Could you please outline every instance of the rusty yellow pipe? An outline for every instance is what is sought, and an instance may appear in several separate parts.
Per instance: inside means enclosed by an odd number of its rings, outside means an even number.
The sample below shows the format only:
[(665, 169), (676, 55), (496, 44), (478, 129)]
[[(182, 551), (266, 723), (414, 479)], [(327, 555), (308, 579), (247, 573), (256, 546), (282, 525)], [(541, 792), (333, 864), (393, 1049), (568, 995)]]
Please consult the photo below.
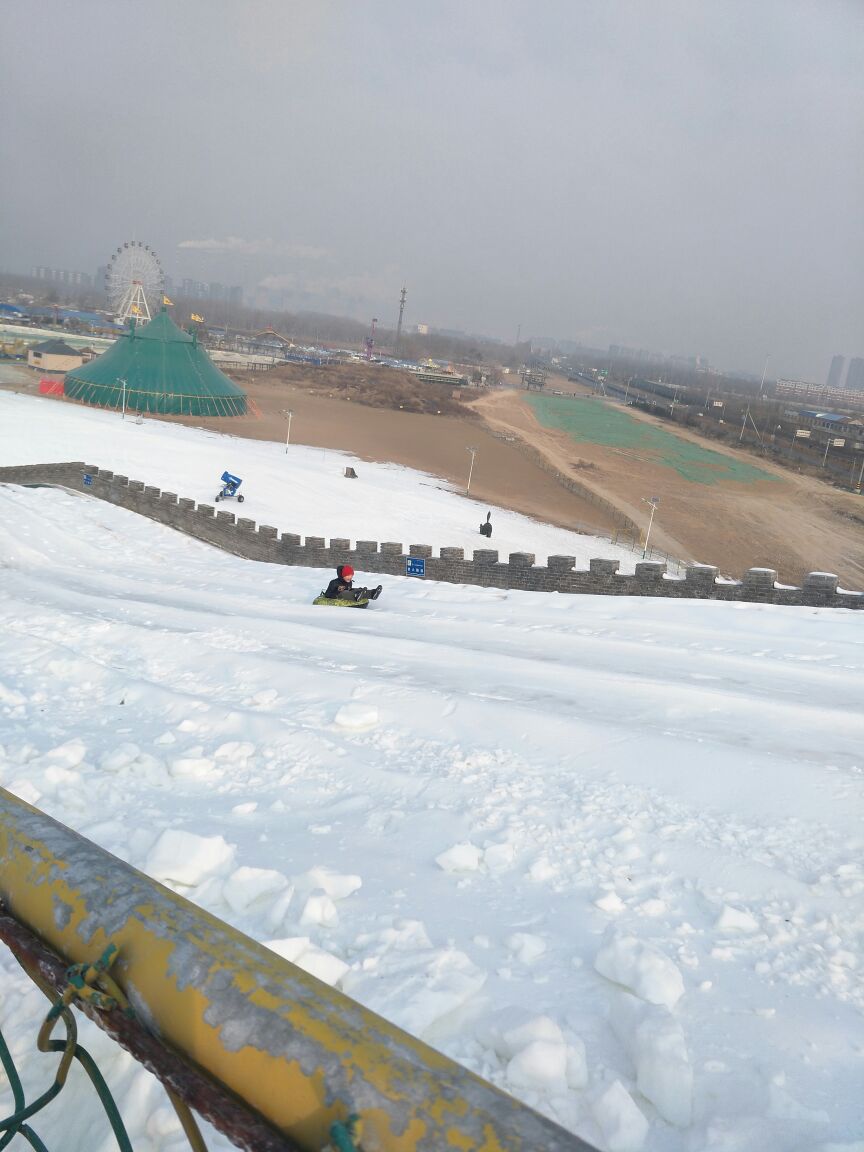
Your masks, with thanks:
[(356, 1112), (363, 1120), (363, 1152), (591, 1152), (588, 1145), (368, 1010), (4, 790), (0, 788), (0, 896), (14, 916), (72, 964), (96, 959), (110, 941), (120, 949), (112, 970), (138, 1015), (160, 1036), (233, 1091), (301, 1147), (318, 1152), (327, 1144), (330, 1125)]

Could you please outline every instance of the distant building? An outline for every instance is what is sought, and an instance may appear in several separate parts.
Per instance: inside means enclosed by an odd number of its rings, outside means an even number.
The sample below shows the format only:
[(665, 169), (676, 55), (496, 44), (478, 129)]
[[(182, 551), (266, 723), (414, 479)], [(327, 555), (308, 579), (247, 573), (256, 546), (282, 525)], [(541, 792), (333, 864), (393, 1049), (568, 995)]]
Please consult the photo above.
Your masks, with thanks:
[(841, 355), (834, 355), (832, 358), (826, 382), (826, 387), (830, 389), (840, 387), (845, 361), (845, 357)]
[(180, 289), (178, 294), (186, 298), (197, 299), (207, 299), (209, 294), (207, 284), (190, 278), (184, 278), (181, 283)]
[(228, 293), (229, 302), (234, 305), (242, 305), (243, 301), (243, 290), (241, 286), (231, 286)]
[(72, 347), (61, 340), (50, 340), (31, 347), (28, 351), (27, 361), (30, 366), (37, 368), (44, 372), (67, 372), (82, 365), (84, 358), (79, 350)]
[(91, 287), (93, 282), (90, 275), (82, 272), (43, 266), (38, 266), (33, 269), (33, 274), (35, 278), (68, 285)]
[[(830, 389), (825, 386), (806, 381), (787, 379), (781, 379), (776, 380), (775, 389), (775, 394), (778, 398), (787, 397), (795, 397), (814, 403), (831, 403), (842, 406), (861, 408), (863, 388), (856, 390), (848, 388), (836, 388)], [(861, 360), (862, 368), (864, 368), (864, 360)], [(847, 374), (847, 386), (849, 377)], [(850, 363), (850, 374), (852, 368)]]
[(853, 357), (849, 363), (846, 380), (846, 389), (857, 392), (864, 391), (864, 358), (860, 357)]
[(429, 335), (430, 328), (428, 324), (422, 323), (418, 323), (415, 328), (416, 334), (421, 335)]

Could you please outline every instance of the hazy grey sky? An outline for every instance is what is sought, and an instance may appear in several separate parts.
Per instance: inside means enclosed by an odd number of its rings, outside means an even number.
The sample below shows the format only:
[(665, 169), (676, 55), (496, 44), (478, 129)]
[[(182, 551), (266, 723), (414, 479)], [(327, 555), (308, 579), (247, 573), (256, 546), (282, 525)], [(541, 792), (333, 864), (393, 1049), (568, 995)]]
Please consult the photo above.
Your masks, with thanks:
[(410, 290), (406, 319), (498, 335), (544, 335), (704, 354), (720, 365), (760, 371), (769, 351), (771, 372), (824, 378), (832, 352), (864, 355), (864, 0), (344, 0), (24, 0), (0, 8), (0, 267), (26, 271), (38, 263), (94, 271), (121, 241), (135, 237), (153, 245), (171, 275), (284, 287), (296, 308), (320, 308), (394, 324), (402, 281)]

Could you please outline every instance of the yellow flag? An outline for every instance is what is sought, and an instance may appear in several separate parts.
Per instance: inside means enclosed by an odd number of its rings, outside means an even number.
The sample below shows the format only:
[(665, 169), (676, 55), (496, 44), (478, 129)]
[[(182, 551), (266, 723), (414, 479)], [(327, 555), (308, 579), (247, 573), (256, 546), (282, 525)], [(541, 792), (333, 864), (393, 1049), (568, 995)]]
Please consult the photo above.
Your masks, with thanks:
[(204, 317), (195, 313), (191, 313), (191, 321), (195, 322), (204, 323)]
[(136, 305), (132, 305), (131, 310), (135, 315), (140, 315), (141, 313), (140, 307)]
[(163, 306), (173, 306), (173, 301), (170, 300), (167, 295), (163, 294), (162, 301)]

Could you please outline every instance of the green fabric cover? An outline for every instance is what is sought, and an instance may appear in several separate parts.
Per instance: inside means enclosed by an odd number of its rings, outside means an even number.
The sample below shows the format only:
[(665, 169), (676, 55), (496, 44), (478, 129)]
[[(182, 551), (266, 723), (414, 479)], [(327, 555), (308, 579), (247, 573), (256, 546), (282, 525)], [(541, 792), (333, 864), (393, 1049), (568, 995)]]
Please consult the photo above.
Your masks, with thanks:
[(67, 373), (65, 379), (65, 395), (89, 404), (119, 409), (123, 402), (122, 381), (126, 381), (126, 407), (127, 411), (200, 416), (232, 416), (245, 414), (247, 410), (247, 395), (216, 367), (195, 337), (177, 327), (164, 309), (151, 322), (142, 327), (133, 327), (97, 358)]

